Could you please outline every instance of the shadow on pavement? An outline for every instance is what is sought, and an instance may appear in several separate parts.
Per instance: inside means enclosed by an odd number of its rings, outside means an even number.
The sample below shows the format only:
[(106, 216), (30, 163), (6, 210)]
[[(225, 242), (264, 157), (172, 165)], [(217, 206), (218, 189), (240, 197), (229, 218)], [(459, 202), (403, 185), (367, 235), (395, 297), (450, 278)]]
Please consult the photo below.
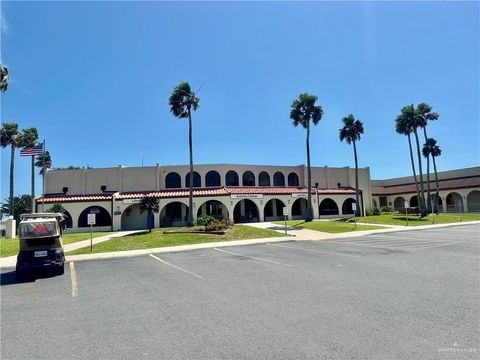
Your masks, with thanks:
[(13, 271), (2, 273), (0, 275), (0, 286), (4, 286), (11, 285), (34, 282), (38, 279), (49, 278), (57, 276), (57, 275), (50, 271), (37, 271), (33, 272), (20, 276), (18, 276), (14, 270)]

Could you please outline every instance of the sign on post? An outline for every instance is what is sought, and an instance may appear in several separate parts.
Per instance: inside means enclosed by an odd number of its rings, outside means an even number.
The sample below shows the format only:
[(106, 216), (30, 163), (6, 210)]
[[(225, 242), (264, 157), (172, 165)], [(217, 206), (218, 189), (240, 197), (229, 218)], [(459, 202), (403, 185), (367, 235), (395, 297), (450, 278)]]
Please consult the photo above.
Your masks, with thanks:
[(87, 215), (87, 224), (91, 226), (91, 253), (93, 250), (93, 225), (97, 224), (96, 223), (96, 214), (94, 213), (90, 213), (88, 214)]
[(404, 204), (405, 210), (405, 216), (406, 222), (406, 226), (408, 226), (408, 212), (409, 204), (408, 200), (405, 200)]
[(355, 220), (356, 212), (356, 208), (357, 210), (356, 203), (352, 203), (351, 206), (352, 206), (352, 210), (354, 215), (354, 219), (355, 229), (357, 228), (356, 219)]
[(283, 213), (285, 224), (285, 236), (287, 236), (287, 221), (288, 213), (288, 209), (287, 207), (283, 207)]
[(352, 210), (355, 212), (357, 210), (356, 203), (352, 203)]

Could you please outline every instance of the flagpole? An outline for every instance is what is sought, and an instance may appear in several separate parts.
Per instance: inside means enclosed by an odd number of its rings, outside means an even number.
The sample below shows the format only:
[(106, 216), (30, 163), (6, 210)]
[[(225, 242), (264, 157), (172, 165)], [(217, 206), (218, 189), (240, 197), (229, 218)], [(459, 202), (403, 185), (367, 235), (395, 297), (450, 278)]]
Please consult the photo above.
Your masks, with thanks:
[(46, 145), (46, 141), (44, 138), (43, 147), (42, 168), (42, 212), (44, 212), (44, 206), (45, 188), (45, 161)]

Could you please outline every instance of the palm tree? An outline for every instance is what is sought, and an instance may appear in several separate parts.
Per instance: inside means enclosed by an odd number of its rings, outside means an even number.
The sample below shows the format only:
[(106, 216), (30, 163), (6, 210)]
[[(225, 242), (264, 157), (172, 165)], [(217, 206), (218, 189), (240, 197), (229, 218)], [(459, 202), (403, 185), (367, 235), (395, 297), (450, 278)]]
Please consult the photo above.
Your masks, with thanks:
[(417, 199), (420, 199), (420, 192), (416, 172), (411, 139), (412, 127), (411, 118), (406, 116), (402, 113), (395, 118), (395, 125), (397, 134), (406, 135), (408, 139), (409, 150), (412, 169), (416, 190), (417, 195)]
[(0, 63), (0, 92), (4, 92), (7, 90), (8, 84), (8, 69), (2, 65)]
[(313, 218), (311, 192), (311, 179), (310, 156), (310, 147), (309, 143), (310, 133), (310, 121), (313, 125), (317, 125), (321, 119), (324, 111), (320, 105), (314, 105), (318, 97), (314, 95), (306, 93), (301, 93), (298, 98), (292, 102), (291, 106), (290, 117), (293, 121), (295, 127), (299, 125), (306, 129), (307, 133), (306, 138), (307, 160), (307, 184), (308, 188), (307, 211), (305, 221), (311, 221)]
[(344, 140), (349, 144), (353, 145), (355, 164), (355, 181), (356, 201), (357, 207), (355, 212), (357, 217), (363, 212), (363, 208), (361, 213), (360, 210), (359, 193), (358, 180), (358, 161), (356, 147), (356, 141), (361, 140), (361, 136), (364, 132), (363, 122), (355, 119), (353, 115), (349, 114), (348, 116), (343, 118), (342, 121), (344, 126), (339, 130), (339, 134), (340, 142)]
[(192, 122), (191, 113), (199, 108), (199, 99), (196, 95), (196, 93), (192, 91), (188, 82), (183, 82), (174, 88), (174, 89), (169, 99), (170, 110), (176, 118), (188, 118), (189, 122), (189, 159), (190, 163), (189, 186), (189, 201), (188, 222), (188, 226), (193, 226), (193, 161), (192, 138)]
[[(432, 106), (426, 103), (422, 102), (423, 103), (418, 104), (416, 109), (417, 121), (418, 126), (423, 129), (425, 144), (428, 138), (426, 128), (428, 124), (428, 121), (434, 121), (439, 118), (439, 114), (435, 112), (432, 112)], [(428, 153), (427, 160), (427, 170), (426, 174), (427, 178), (427, 208), (430, 213), (431, 209), (430, 178), (430, 156)]]
[[(38, 133), (37, 129), (32, 127), (33, 128), (28, 128), (24, 129), (20, 135), (19, 145), (23, 148), (27, 149), (32, 148), (37, 145), (38, 141)], [(31, 156), (31, 196), (33, 200), (35, 197), (35, 156)]]
[(428, 138), (423, 148), (423, 154), (425, 157), (430, 156), (432, 157), (433, 164), (434, 168), (436, 187), (436, 191), (435, 206), (436, 212), (438, 215), (438, 210), (439, 188), (439, 184), (435, 158), (441, 155), (442, 151), (440, 147), (437, 145), (437, 141), (436, 140), (432, 138)]
[(140, 212), (142, 213), (147, 210), (148, 216), (147, 224), (148, 226), (149, 232), (151, 232), (151, 218), (153, 217), (153, 213), (158, 213), (159, 211), (159, 199), (154, 197), (144, 197), (141, 202), (140, 205)]
[(15, 148), (17, 147), (19, 140), (18, 124), (14, 123), (2, 123), (2, 126), (0, 130), (0, 145), (2, 148), (11, 147), (10, 166), (10, 180), (9, 203), (9, 215), (15, 216), (14, 211), (13, 201), (14, 193), (14, 168)]
[[(39, 168), (40, 168), (39, 174), (43, 176), (44, 174), (44, 164), (45, 166), (45, 170), (48, 169), (50, 169), (52, 166), (52, 162), (51, 157), (49, 151), (45, 151), (44, 154), (37, 156), (37, 161), (36, 159), (35, 166)], [(44, 157), (45, 159), (45, 165), (44, 162)]]

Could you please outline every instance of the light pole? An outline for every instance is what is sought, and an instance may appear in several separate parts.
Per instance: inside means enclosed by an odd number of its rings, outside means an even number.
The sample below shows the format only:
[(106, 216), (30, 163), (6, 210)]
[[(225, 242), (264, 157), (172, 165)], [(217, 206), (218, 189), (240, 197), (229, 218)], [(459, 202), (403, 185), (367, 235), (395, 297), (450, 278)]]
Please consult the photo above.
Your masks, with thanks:
[(317, 181), (315, 184), (316, 193), (317, 203), (318, 219), (320, 219), (320, 208), (319, 199), (318, 188), (319, 184)]

